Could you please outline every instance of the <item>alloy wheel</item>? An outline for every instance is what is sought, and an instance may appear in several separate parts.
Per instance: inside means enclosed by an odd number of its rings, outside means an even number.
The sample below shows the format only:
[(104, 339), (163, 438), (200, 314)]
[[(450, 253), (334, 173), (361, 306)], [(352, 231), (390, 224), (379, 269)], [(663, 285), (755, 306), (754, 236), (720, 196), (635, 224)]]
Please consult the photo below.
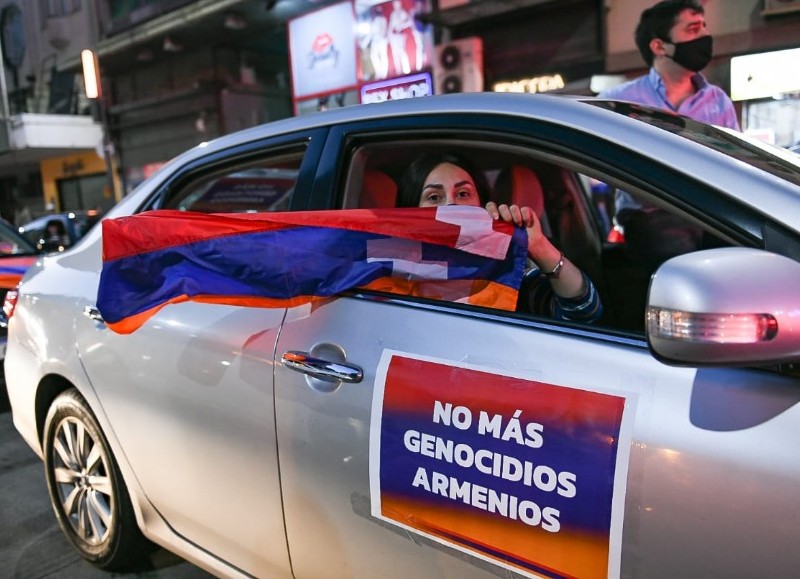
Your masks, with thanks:
[(90, 545), (98, 545), (106, 540), (114, 524), (114, 489), (111, 479), (108, 459), (102, 445), (95, 438), (83, 422), (75, 417), (66, 417), (57, 424), (52, 450), (52, 463), (56, 489), (65, 517), (78, 537)]

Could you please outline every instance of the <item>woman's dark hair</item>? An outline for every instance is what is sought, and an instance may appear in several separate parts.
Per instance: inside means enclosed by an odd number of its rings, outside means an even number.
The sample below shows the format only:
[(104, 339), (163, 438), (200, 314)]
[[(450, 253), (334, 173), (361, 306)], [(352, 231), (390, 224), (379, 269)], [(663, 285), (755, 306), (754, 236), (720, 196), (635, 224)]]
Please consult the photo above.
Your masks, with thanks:
[(670, 30), (675, 24), (679, 14), (685, 10), (689, 10), (694, 14), (704, 14), (704, 7), (695, 0), (664, 0), (643, 11), (635, 32), (635, 41), (640, 53), (648, 66), (653, 66), (654, 56), (649, 46), (652, 39), (657, 38), (671, 43)]
[(434, 168), (443, 163), (448, 163), (459, 167), (468, 173), (474, 181), (482, 207), (489, 201), (489, 186), (483, 172), (479, 170), (471, 160), (461, 155), (448, 153), (426, 153), (416, 158), (407, 168), (400, 181), (397, 207), (419, 207), (423, 186), (426, 178)]

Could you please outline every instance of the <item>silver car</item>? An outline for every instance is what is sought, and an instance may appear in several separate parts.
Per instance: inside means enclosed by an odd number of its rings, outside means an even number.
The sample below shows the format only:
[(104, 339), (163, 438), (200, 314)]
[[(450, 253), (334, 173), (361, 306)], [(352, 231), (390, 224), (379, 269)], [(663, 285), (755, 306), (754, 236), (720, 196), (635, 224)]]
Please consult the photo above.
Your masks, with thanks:
[[(485, 93), (424, 98), (340, 109), (260, 126), (202, 144), (173, 160), (108, 213), (106, 220), (163, 208), (212, 214), (369, 208), (377, 221), (396, 203), (398, 181), (420, 151), (458, 151), (479, 165), (498, 200), (540, 207), (551, 240), (592, 279), (603, 301), (603, 317), (594, 324), (573, 323), (527, 313), (357, 288), (312, 306), (266, 308), (191, 300), (167, 304), (129, 335), (110, 330), (97, 306), (104, 228), (95, 226), (74, 249), (42, 259), (23, 278), (10, 319), (6, 374), (15, 427), (42, 459), (54, 510), (67, 537), (84, 557), (103, 569), (123, 569), (157, 544), (222, 577), (788, 577), (800, 575), (800, 552), (795, 545), (800, 517), (800, 246), (800, 166), (795, 155), (748, 140), (742, 135), (627, 103), (575, 98)], [(679, 234), (646, 220), (655, 214), (697, 242), (648, 261), (635, 251), (642, 235), (659, 231), (659, 240), (672, 242)], [(640, 206), (639, 223), (614, 212), (614, 198), (625, 194)]]

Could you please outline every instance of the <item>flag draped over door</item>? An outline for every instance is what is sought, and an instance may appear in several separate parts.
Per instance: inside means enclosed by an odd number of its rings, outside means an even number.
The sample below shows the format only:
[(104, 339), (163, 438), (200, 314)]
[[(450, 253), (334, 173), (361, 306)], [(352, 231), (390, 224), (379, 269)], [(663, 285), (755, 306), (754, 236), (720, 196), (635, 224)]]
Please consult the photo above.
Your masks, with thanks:
[(346, 291), (361, 288), (514, 310), (526, 261), (527, 236), (525, 230), (491, 218), (483, 208), (453, 206), (447, 207), (368, 210), (364, 209), (243, 214), (209, 214), (170, 210), (159, 210), (103, 221), (103, 262), (97, 305), (107, 325), (118, 333), (131, 333), (167, 304), (191, 301), (258, 307), (291, 307), (329, 298)]

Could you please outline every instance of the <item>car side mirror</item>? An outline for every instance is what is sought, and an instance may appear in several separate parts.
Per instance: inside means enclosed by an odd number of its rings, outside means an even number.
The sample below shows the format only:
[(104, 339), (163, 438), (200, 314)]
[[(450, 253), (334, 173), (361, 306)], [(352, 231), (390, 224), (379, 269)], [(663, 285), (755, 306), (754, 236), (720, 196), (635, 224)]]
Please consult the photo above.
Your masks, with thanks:
[(783, 256), (761, 250), (746, 248), (719, 248), (681, 255), (665, 262), (652, 277), (648, 297), (646, 320), (646, 333), (651, 350), (656, 357), (667, 364), (689, 366), (738, 366), (782, 363), (800, 360), (800, 263)]

